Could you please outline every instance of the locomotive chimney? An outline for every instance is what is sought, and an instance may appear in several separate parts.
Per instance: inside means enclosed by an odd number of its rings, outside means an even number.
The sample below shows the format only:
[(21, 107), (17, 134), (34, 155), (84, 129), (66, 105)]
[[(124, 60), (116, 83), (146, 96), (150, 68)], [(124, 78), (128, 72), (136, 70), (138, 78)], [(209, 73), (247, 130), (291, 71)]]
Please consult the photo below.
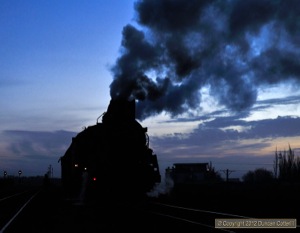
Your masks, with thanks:
[(111, 99), (107, 111), (103, 117), (103, 123), (109, 123), (134, 121), (135, 119), (135, 99), (129, 101), (125, 99)]

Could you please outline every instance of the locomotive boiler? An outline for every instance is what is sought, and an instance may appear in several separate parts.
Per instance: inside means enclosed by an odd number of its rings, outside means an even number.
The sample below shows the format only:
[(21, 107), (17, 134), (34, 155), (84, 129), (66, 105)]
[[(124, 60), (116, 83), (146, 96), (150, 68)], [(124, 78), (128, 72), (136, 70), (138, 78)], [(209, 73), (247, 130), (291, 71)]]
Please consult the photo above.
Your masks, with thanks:
[(121, 99), (111, 99), (111, 100), (106, 112), (102, 116), (102, 122), (97, 121), (95, 125), (89, 126), (72, 138), (71, 144), (65, 153), (60, 159), (61, 163), (61, 177), (63, 186), (67, 194), (75, 197), (84, 191), (84, 195), (91, 197), (113, 197), (117, 196), (132, 197), (141, 196), (152, 190), (156, 184), (160, 183), (161, 179), (157, 157), (149, 146), (149, 138), (147, 134), (147, 128), (142, 126), (135, 118), (135, 100), (129, 101)]

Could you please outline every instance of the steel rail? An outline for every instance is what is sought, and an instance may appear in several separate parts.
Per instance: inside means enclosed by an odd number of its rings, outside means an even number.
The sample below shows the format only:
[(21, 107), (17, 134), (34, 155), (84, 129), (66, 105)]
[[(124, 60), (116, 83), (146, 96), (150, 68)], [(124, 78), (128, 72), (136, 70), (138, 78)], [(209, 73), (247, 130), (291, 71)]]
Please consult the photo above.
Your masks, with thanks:
[[(4, 233), (5, 230), (13, 221), (23, 210), (30, 202), (41, 190), (36, 191), (32, 196), (31, 194), (31, 196), (25, 203), (16, 213), (4, 226), (4, 228), (3, 226), (1, 230), (0, 228), (0, 233)], [(25, 191), (22, 193), (26, 192), (28, 191)], [(11, 196), (15, 196), (17, 195), (13, 195)]]

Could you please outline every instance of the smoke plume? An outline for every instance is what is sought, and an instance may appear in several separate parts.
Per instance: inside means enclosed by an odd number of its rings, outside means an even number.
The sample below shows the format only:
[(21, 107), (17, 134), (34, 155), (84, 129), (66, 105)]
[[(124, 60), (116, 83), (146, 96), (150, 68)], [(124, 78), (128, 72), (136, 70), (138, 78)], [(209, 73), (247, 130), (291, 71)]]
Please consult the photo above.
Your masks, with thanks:
[(134, 7), (136, 13), (135, 17), (138, 27), (127, 25), (123, 28), (121, 45), (122, 51), (112, 70), (114, 78), (110, 86), (110, 93), (112, 98), (137, 99), (137, 119), (143, 119), (166, 111), (172, 116), (187, 112), (191, 109), (199, 110), (202, 99), (200, 90), (208, 87), (211, 95), (231, 112), (246, 111), (251, 108), (256, 101), (258, 89), (271, 85), (292, 81), (299, 85), (300, 69), (300, 5), (298, 0), (187, 0), (140, 0), (135, 2)]

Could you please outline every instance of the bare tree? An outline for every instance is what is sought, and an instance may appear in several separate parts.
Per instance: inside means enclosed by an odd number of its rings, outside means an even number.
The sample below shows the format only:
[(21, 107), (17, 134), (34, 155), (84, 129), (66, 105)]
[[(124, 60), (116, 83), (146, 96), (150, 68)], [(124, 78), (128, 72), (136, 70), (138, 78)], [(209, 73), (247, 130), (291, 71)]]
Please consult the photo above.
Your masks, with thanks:
[(295, 182), (300, 181), (300, 159), (299, 157), (295, 157), (295, 153), (294, 153), (289, 144), (289, 150), (287, 151), (279, 152), (279, 154), (278, 155), (276, 150), (275, 159), (277, 155), (278, 157), (278, 168), (279, 174), (278, 179), (282, 181), (293, 182)]

